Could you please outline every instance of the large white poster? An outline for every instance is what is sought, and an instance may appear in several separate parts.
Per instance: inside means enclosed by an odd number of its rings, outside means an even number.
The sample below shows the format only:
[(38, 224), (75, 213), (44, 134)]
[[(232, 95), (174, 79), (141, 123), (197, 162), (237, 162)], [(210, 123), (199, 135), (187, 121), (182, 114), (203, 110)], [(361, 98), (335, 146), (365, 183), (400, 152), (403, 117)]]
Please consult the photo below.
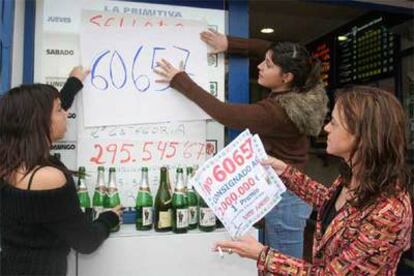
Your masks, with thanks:
[[(128, 125), (89, 127), (84, 126), (82, 94), (89, 92), (85, 89), (78, 94), (68, 116), (69, 129), (63, 141), (53, 146), (53, 152), (60, 153), (63, 161), (70, 169), (75, 170), (81, 165), (85, 165), (90, 176), (87, 180), (88, 188), (93, 189), (95, 185), (96, 166), (105, 161), (104, 167), (115, 166), (118, 170), (118, 180), (122, 187), (122, 196), (128, 206), (132, 206), (135, 193), (136, 184), (140, 177), (140, 166), (149, 166), (151, 182), (155, 193), (159, 175), (159, 166), (166, 165), (171, 167), (170, 172), (174, 172), (174, 166), (183, 166), (199, 164), (206, 158), (210, 157), (222, 147), (224, 142), (223, 127), (214, 121), (209, 120), (207, 132), (204, 123), (191, 121), (175, 121), (137, 125), (132, 122)], [(35, 81), (48, 83), (61, 89), (72, 67), (81, 64), (80, 36), (83, 11), (95, 11), (95, 14), (116, 14), (120, 17), (127, 16), (164, 19), (164, 23), (170, 20), (197, 21), (207, 22), (209, 27), (225, 33), (225, 11), (221, 10), (123, 1), (91, 0), (37, 0), (36, 5), (35, 59)], [(205, 56), (208, 61), (206, 77), (208, 92), (224, 101), (224, 55)], [(112, 114), (114, 109), (124, 107), (114, 105), (103, 113)], [(144, 116), (153, 115), (161, 109), (159, 105)], [(101, 67), (97, 67), (97, 75), (102, 74)], [(193, 42), (201, 41), (197, 35)], [(99, 24), (103, 22), (95, 19), (94, 22)], [(188, 69), (187, 72), (192, 73), (196, 72)], [(170, 58), (177, 56), (168, 54)], [(130, 72), (128, 78), (132, 78)], [(131, 191), (126, 191), (131, 187)]]
[(199, 107), (179, 93), (170, 88), (169, 84), (155, 82), (160, 78), (153, 70), (158, 67), (157, 63), (163, 59), (168, 60), (177, 67), (181, 64), (186, 72), (199, 84), (206, 87), (207, 81), (207, 47), (199, 38), (200, 32), (206, 29), (207, 25), (202, 22), (171, 18), (159, 18), (155, 17), (147, 18), (140, 16), (90, 11), (83, 11), (80, 39), (82, 64), (92, 69), (90, 77), (86, 79), (83, 96), (84, 104), (84, 117), (85, 126), (120, 125), (135, 123), (147, 123), (182, 120), (200, 120), (210, 118)]

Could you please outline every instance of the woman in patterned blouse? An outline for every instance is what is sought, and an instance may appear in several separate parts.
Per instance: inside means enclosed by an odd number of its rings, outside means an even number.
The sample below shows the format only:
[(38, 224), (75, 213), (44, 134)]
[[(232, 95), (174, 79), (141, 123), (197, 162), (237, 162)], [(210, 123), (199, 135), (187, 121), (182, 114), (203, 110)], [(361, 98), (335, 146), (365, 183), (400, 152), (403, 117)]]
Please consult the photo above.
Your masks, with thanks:
[(313, 258), (311, 263), (282, 254), (276, 250), (264, 246), (248, 235), (236, 241), (222, 241), (215, 244), (228, 252), (235, 252), (241, 256), (257, 260), (259, 275), (394, 275), (402, 252), (410, 248), (413, 219), (411, 198), (412, 189), (409, 182), (409, 172), (406, 162), (407, 144), (405, 132), (406, 123), (403, 109), (399, 102), (392, 94), (376, 88), (359, 86), (345, 88), (338, 93), (331, 120), (324, 128), (328, 134), (327, 143), (327, 153), (341, 157), (346, 163), (347, 170), (328, 188), (312, 180), (298, 170), (277, 159), (271, 157), (262, 164), (272, 166), (289, 189), (318, 210), (316, 231), (314, 235)]

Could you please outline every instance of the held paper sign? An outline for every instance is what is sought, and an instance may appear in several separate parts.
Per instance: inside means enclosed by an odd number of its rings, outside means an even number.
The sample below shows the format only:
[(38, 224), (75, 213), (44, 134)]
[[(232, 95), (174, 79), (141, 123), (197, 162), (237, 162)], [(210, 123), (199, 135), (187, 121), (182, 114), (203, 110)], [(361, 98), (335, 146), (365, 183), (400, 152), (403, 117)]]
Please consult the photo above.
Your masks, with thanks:
[(203, 164), (191, 181), (196, 190), (223, 223), (230, 234), (234, 237), (238, 237), (244, 235), (254, 223), (266, 215), (281, 199), (281, 195), (286, 189), (284, 185), (274, 171), (269, 167), (263, 167), (259, 161), (267, 158), (264, 148), (258, 136), (252, 136), (248, 130), (244, 130), (234, 141), (212, 158)]

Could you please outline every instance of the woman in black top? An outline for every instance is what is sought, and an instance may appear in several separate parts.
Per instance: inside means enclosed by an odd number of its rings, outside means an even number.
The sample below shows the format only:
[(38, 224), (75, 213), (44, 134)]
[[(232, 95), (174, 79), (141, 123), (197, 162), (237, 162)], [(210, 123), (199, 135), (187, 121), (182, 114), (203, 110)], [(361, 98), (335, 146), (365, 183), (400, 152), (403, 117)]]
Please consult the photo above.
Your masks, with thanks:
[(42, 84), (24, 85), (12, 89), (0, 98), (0, 231), (1, 242), (0, 275), (65, 275), (67, 268), (67, 256), (71, 247), (81, 253), (90, 253), (97, 249), (108, 236), (111, 228), (119, 224), (120, 206), (103, 213), (93, 222), (89, 222), (81, 211), (73, 179), (69, 170), (59, 161), (49, 156), (50, 144), (62, 138), (66, 130), (67, 110), (70, 106), (76, 93), (83, 87), (81, 82), (87, 73), (76, 67), (61, 94), (54, 87)]

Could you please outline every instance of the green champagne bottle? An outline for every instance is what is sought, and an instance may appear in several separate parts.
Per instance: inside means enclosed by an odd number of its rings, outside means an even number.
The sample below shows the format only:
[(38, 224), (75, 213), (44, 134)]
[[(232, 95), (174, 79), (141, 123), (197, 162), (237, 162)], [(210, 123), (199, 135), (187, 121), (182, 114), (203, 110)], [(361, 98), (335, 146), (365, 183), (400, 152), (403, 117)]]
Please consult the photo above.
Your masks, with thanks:
[(188, 204), (187, 200), (185, 187), (183, 173), (183, 168), (177, 168), (176, 179), (177, 179), (173, 196), (172, 203), (172, 229), (174, 233), (186, 233), (188, 229)]
[(172, 227), (171, 226), (171, 219), (172, 213), (171, 209), (172, 205), (172, 198), (170, 192), (168, 188), (167, 177), (168, 172), (166, 167), (162, 167), (160, 171), (160, 182), (155, 199), (154, 210), (154, 229), (158, 232), (162, 232), (171, 231)]
[(208, 206), (201, 196), (199, 196), (199, 227), (200, 231), (209, 232), (213, 232), (216, 228), (216, 218), (214, 213)]
[[(104, 200), (104, 208), (107, 209), (111, 209), (121, 204), (117, 186), (116, 183), (116, 172), (114, 167), (109, 168), (109, 181)], [(120, 227), (119, 223), (118, 225), (111, 229), (111, 232), (115, 232), (119, 231)]]
[(170, 178), (169, 169), (170, 168), (166, 167), (167, 180), (165, 181), (167, 181), (167, 185), (170, 196), (172, 197), (173, 192), (172, 189)]
[(85, 167), (81, 166), (78, 171), (78, 188), (77, 193), (82, 211), (82, 212), (86, 213), (87, 209), (91, 208), (91, 203), (87, 188), (85, 181), (86, 174), (86, 170)]
[(198, 201), (197, 194), (192, 185), (190, 180), (193, 176), (193, 168), (191, 167), (187, 167), (186, 172), (187, 170), (187, 175), (186, 179), (187, 185), (187, 192), (189, 219), (189, 224), (188, 229), (193, 229), (197, 228), (198, 220)]
[(148, 167), (142, 167), (141, 172), (141, 181), (136, 200), (136, 230), (149, 230), (152, 228), (153, 216), (153, 198), (150, 190), (148, 174)]
[(105, 170), (103, 166), (100, 166), (96, 169), (98, 170), (97, 179), (96, 185), (93, 197), (93, 207), (95, 215), (94, 216), (95, 218), (99, 216), (99, 214), (103, 211), (104, 207), (104, 200), (106, 192), (106, 188), (104, 176)]

